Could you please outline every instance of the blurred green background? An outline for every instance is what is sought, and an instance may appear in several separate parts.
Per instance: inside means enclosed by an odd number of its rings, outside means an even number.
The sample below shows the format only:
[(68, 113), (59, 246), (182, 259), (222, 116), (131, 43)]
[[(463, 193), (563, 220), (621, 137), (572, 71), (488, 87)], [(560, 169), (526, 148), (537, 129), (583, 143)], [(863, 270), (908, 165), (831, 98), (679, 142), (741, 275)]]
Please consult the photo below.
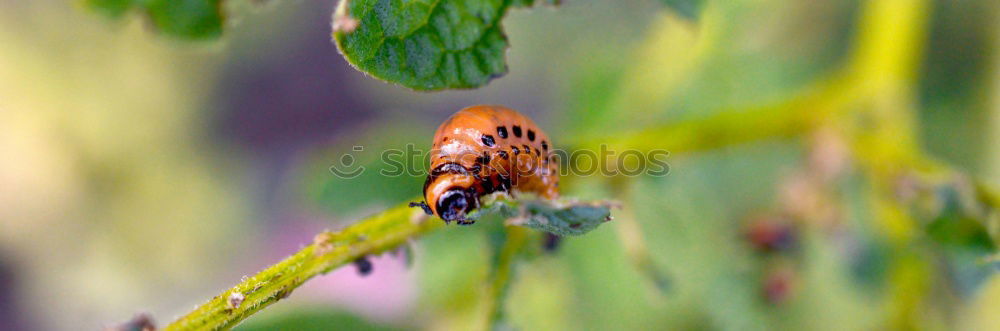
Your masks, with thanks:
[[(146, 311), (162, 326), (233, 283), (296, 251), (322, 229), (339, 229), (359, 218), (420, 195), (422, 177), (381, 177), (378, 151), (411, 143), (426, 149), (436, 126), (454, 111), (472, 104), (503, 104), (526, 113), (547, 130), (555, 145), (580, 145), (631, 134), (646, 146), (669, 145), (671, 173), (665, 177), (566, 178), (565, 196), (618, 199), (624, 206), (613, 221), (582, 237), (568, 238), (558, 252), (520, 264), (506, 304), (508, 324), (521, 330), (620, 329), (944, 329), (1000, 330), (1000, 260), (996, 256), (997, 214), (983, 199), (969, 198), (967, 180), (1000, 187), (1000, 48), (1000, 5), (995, 1), (839, 1), (706, 1), (701, 16), (691, 21), (655, 0), (566, 0), (561, 6), (513, 10), (503, 22), (511, 44), (508, 56), (509, 73), (481, 89), (422, 93), (377, 81), (349, 67), (329, 39), (333, 1), (227, 1), (227, 22), (219, 41), (190, 42), (157, 34), (139, 14), (110, 21), (70, 0), (9, 1), (0, 6), (0, 324), (6, 329), (93, 329), (113, 325)], [(244, 329), (467, 329), (476, 324), (476, 301), (490, 260), (485, 232), (475, 227), (449, 227), (414, 242), (413, 264), (388, 254), (374, 259), (374, 274), (362, 278), (350, 267), (320, 277), (238, 327)], [(850, 102), (798, 105), (794, 113), (821, 118), (815, 126), (752, 139), (710, 136), (677, 143), (652, 139), (659, 128), (760, 109), (766, 119), (772, 106), (835, 83), (866, 35), (892, 34), (899, 17), (869, 16), (880, 3), (916, 6), (912, 39), (873, 39), (870, 51), (909, 68), (899, 81), (866, 76), (849, 84), (892, 86)], [(940, 182), (887, 166), (912, 137), (923, 153), (948, 165), (950, 175)], [(370, 170), (351, 180), (336, 179), (327, 169), (349, 153)], [(648, 266), (668, 275), (671, 284), (661, 293), (635, 266), (637, 251), (648, 252)], [(911, 211), (902, 227), (884, 219), (898, 210)], [(916, 43), (910, 52), (892, 53), (894, 43)], [(848, 114), (823, 118), (827, 108), (849, 109)], [(888, 65), (874, 60), (871, 72)], [(727, 123), (737, 132), (743, 123)]]

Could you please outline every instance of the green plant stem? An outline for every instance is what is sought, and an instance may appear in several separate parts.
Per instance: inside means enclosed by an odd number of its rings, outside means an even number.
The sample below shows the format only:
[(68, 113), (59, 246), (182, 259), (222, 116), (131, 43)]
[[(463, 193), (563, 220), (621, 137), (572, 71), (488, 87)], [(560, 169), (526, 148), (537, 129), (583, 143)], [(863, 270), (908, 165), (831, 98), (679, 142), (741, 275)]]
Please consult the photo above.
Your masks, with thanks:
[(445, 225), (438, 219), (424, 216), (419, 208), (411, 208), (403, 204), (359, 222), (340, 231), (322, 233), (316, 236), (314, 242), (283, 261), (268, 268), (215, 297), (192, 312), (166, 326), (164, 330), (214, 330), (231, 328), (254, 313), (290, 295), (293, 290), (315, 276), (323, 274), (366, 255), (378, 254), (394, 248), (413, 238)]
[[(634, 210), (624, 208), (617, 213), (615, 221), (618, 238), (622, 245), (626, 258), (635, 270), (647, 280), (651, 288), (648, 292), (652, 298), (661, 299), (670, 288), (672, 281), (655, 263), (648, 247), (641, 225), (634, 215)], [(626, 201), (633, 199), (630, 188), (635, 182), (626, 180), (622, 176), (611, 178), (608, 182), (612, 195)]]
[[(708, 150), (769, 139), (778, 139), (798, 137), (814, 129), (839, 112), (861, 92), (850, 70), (841, 70), (825, 80), (818, 82), (786, 99), (775, 103), (742, 109), (722, 110), (711, 116), (672, 123), (651, 126), (634, 132), (617, 132), (609, 136), (573, 142), (569, 145), (581, 149), (598, 150), (603, 146), (612, 151), (636, 150), (641, 151), (664, 150), (674, 155)], [(600, 162), (606, 162), (608, 166), (622, 166), (635, 169), (635, 164), (627, 164), (632, 158), (617, 159), (610, 157)]]
[(915, 79), (926, 33), (928, 2), (923, 0), (882, 0), (866, 2), (863, 6), (856, 48), (849, 68), (856, 73), (856, 85), (864, 86), (866, 92), (860, 101), (864, 106), (857, 115), (870, 123), (852, 127), (853, 149), (861, 167), (869, 177), (872, 205), (876, 225), (889, 241), (894, 258), (888, 267), (890, 289), (886, 295), (889, 312), (886, 329), (913, 329), (921, 327), (913, 322), (927, 303), (927, 295), (931, 290), (933, 268), (912, 244), (919, 236), (920, 226), (908, 207), (896, 194), (896, 184), (904, 171), (920, 171), (919, 166), (926, 159), (919, 145), (916, 133), (916, 117), (913, 104)]
[[(214, 330), (231, 328), (254, 313), (290, 295), (293, 290), (312, 278), (368, 255), (378, 254), (394, 248), (430, 231), (441, 228), (445, 223), (439, 218), (426, 216), (420, 208), (409, 207), (407, 203), (389, 209), (382, 213), (360, 221), (340, 231), (321, 233), (314, 238), (314, 242), (290, 257), (229, 289), (195, 310), (167, 326), (165, 330)], [(607, 207), (597, 207), (587, 202), (554, 205), (537, 201), (528, 194), (519, 199), (487, 199), (476, 215), (499, 213), (508, 217), (546, 218), (537, 222), (550, 225), (543, 230), (565, 233), (582, 234), (570, 230), (592, 229), (605, 221), (610, 212)], [(502, 300), (512, 266), (533, 226), (533, 222), (525, 222), (517, 226), (506, 226), (507, 241), (499, 253), (496, 272), (491, 281), (494, 289), (489, 292), (490, 301)]]
[(487, 311), (487, 316), (485, 330), (491, 330), (504, 329), (499, 324), (504, 322), (503, 307), (508, 291), (511, 279), (513, 275), (515, 265), (530, 236), (528, 229), (516, 226), (505, 226), (505, 240), (503, 244), (496, 253), (497, 257), (496, 262), (491, 271), (488, 284), (488, 293), (486, 299)]

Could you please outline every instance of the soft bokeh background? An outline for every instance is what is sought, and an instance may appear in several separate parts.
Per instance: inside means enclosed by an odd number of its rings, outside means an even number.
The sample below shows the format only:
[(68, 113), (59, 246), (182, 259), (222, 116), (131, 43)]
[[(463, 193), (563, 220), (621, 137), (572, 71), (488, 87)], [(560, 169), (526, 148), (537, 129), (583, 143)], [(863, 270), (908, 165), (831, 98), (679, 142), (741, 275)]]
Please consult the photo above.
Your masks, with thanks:
[[(240, 279), (296, 251), (320, 230), (340, 228), (358, 218), (419, 195), (422, 177), (385, 178), (372, 170), (353, 180), (338, 180), (327, 169), (348, 152), (371, 170), (380, 168), (377, 151), (413, 143), (425, 148), (437, 123), (465, 105), (501, 103), (531, 115), (559, 143), (745, 109), (780, 100), (822, 80), (846, 62), (858, 31), (861, 1), (711, 1), (700, 24), (677, 17), (656, 0), (569, 0), (557, 9), (514, 10), (504, 22), (512, 45), (507, 57), (511, 73), (478, 90), (420, 93), (376, 81), (350, 68), (329, 40), (333, 1), (231, 1), (226, 8), (232, 18), (221, 41), (192, 43), (170, 39), (147, 29), (139, 16), (113, 23), (69, 0), (8, 1), (0, 5), (0, 324), (5, 329), (96, 329), (148, 311), (161, 326)], [(565, 195), (622, 200), (620, 219), (582, 237), (568, 239), (557, 254), (532, 260), (520, 267), (507, 304), (511, 325), (527, 330), (608, 329), (753, 329), (757, 328), (876, 329), (906, 325), (932, 329), (1000, 329), (1000, 277), (984, 252), (936, 249), (932, 240), (915, 242), (931, 253), (902, 256), (875, 226), (864, 183), (838, 133), (820, 130), (798, 138), (777, 138), (671, 156), (669, 176), (618, 181), (595, 178), (572, 179)], [(466, 328), (476, 293), (488, 267), (484, 234), (474, 228), (449, 227), (414, 243), (413, 265), (390, 255), (375, 258), (375, 273), (362, 278), (350, 267), (322, 276), (240, 326), (247, 329)], [(922, 52), (912, 55), (918, 70), (913, 90), (920, 142), (931, 155), (991, 185), (1000, 185), (1000, 68), (1000, 6), (995, 1), (930, 1)], [(655, 267), (671, 277), (669, 289), (661, 294), (627, 261), (628, 239), (638, 231), (644, 239)], [(753, 234), (776, 232), (790, 244), (769, 253), (753, 246)], [(899, 260), (920, 259), (925, 267), (910, 275), (890, 272)], [(829, 174), (836, 173), (817, 198), (812, 180)], [(897, 306), (918, 307), (899, 317)], [(919, 290), (898, 290), (915, 282)]]

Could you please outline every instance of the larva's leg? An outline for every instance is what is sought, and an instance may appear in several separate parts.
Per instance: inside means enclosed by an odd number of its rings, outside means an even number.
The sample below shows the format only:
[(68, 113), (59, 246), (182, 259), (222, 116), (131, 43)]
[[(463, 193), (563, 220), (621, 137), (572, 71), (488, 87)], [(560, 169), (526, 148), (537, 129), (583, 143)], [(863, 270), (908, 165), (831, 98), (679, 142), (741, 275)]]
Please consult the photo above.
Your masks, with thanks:
[(409, 207), (421, 207), (426, 214), (429, 215), (433, 215), (433, 213), (429, 206), (425, 202), (421, 201), (422, 202), (411, 202), (409, 203)]
[(555, 252), (559, 247), (563, 239), (563, 238), (555, 234), (546, 232), (543, 237), (543, 241), (542, 245), (545, 252)]

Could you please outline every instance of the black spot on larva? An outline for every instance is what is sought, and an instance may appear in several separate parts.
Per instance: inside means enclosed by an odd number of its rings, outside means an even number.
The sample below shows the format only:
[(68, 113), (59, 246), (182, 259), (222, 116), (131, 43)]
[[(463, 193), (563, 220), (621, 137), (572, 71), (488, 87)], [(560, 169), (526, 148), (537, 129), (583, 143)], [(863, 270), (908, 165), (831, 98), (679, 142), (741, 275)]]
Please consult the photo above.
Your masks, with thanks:
[(497, 156), (501, 158), (506, 160), (510, 158), (509, 157), (508, 152), (500, 150), (502, 151), (497, 152)]
[(515, 124), (512, 128), (514, 136), (520, 138), (522, 134), (521, 127), (516, 125)]
[(529, 129), (528, 131), (527, 129), (527, 136), (529, 140), (530, 141), (534, 141), (535, 137), (535, 133), (533, 130)]
[(514, 155), (518, 155), (520, 152), (520, 151), (517, 146), (512, 146), (511, 148), (512, 152)]
[(491, 179), (487, 177), (487, 179), (481, 181), (481, 186), (484, 192), (490, 193), (495, 192), (495, 188)]
[(534, 151), (536, 155), (536, 156), (540, 156), (540, 154), (541, 154), (539, 149), (536, 148)]
[(530, 155), (531, 151), (531, 150), (529, 146), (527, 145), (522, 145), (523, 149), (524, 149), (525, 153), (529, 153)]
[(488, 164), (489, 163), (491, 159), (489, 155), (489, 154), (484, 152), (484, 154), (476, 158), (475, 162), (480, 165)]
[(546, 151), (548, 151), (548, 146), (547, 141), (543, 140), (541, 143), (542, 148)]
[(502, 175), (498, 175), (499, 179), (498, 181), (500, 185), (499, 186), (500, 190), (505, 191), (509, 191), (511, 187), (511, 179), (507, 176)]
[(482, 138), (482, 142), (488, 147), (492, 147), (495, 145), (495, 141), (492, 135), (484, 135)]
[(505, 139), (508, 137), (508, 133), (506, 127), (504, 126), (498, 126), (497, 128), (497, 132), (499, 137)]

